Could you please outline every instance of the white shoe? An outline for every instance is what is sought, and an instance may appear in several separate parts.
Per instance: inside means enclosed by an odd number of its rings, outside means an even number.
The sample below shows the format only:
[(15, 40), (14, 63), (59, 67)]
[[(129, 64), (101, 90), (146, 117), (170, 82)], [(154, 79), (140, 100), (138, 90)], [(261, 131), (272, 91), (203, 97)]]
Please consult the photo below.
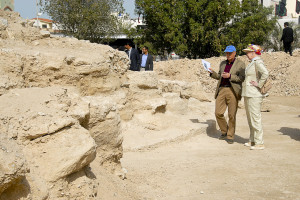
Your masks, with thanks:
[(250, 147), (255, 145), (255, 143), (253, 142), (246, 142), (248, 143), (244, 143), (244, 146)]
[(263, 98), (265, 98), (269, 96), (269, 93), (264, 93), (266, 94), (262, 94)]
[(255, 145), (250, 147), (251, 150), (261, 150), (265, 149), (264, 145), (262, 144), (258, 145)]

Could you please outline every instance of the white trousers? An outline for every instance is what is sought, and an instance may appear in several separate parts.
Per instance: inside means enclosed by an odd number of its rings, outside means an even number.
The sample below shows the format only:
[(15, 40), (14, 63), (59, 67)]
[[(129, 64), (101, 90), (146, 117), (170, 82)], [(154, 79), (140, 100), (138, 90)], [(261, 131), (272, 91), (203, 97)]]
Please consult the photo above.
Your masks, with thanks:
[(249, 142), (253, 142), (256, 144), (264, 144), (263, 137), (263, 132), (261, 118), (261, 107), (263, 98), (261, 97), (244, 97), (245, 108), (247, 116), (248, 123), (250, 130), (250, 135)]

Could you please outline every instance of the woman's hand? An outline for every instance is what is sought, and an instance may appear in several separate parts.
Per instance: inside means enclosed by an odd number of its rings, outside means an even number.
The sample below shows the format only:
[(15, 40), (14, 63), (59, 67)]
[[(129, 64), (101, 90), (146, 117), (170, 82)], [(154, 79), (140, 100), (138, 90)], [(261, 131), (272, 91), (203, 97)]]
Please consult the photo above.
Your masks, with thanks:
[(258, 87), (258, 83), (255, 81), (250, 81), (250, 85), (251, 84), (256, 87)]

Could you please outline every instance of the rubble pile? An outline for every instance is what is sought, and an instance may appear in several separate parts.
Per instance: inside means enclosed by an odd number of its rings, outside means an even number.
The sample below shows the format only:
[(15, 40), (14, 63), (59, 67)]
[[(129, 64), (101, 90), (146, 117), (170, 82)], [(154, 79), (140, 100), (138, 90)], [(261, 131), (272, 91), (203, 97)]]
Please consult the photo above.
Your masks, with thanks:
[[(269, 70), (270, 76), (273, 82), (273, 86), (270, 92), (271, 95), (282, 96), (299, 96), (300, 92), (299, 75), (295, 73), (298, 69), (300, 64), (300, 50), (294, 52), (294, 55), (292, 56), (283, 52), (267, 52), (262, 54), (262, 58), (268, 70)], [(186, 59), (180, 60), (173, 60), (161, 62), (157, 62), (155, 65), (155, 71), (157, 72), (160, 79), (177, 80), (196, 83), (197, 81), (202, 86), (205, 92), (210, 93), (214, 93), (216, 86), (216, 80), (210, 78), (208, 72), (203, 68), (202, 64), (201, 59), (192, 60)], [(226, 59), (226, 57), (214, 57), (206, 59), (209, 63), (210, 62), (213, 70), (218, 71), (220, 62)], [(246, 56), (240, 56), (237, 58), (243, 60), (247, 65), (249, 62)]]

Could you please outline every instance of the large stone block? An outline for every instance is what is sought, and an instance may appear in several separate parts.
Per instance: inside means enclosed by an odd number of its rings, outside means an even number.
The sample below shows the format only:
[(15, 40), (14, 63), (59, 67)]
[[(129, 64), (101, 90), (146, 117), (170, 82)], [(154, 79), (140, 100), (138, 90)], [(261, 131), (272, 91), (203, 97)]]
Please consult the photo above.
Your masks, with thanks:
[(151, 71), (148, 71), (144, 72), (132, 72), (128, 74), (129, 82), (131, 88), (134, 87), (132, 88), (136, 87), (140, 89), (157, 89), (158, 87), (158, 79), (156, 73)]
[(186, 101), (180, 97), (178, 93), (164, 93), (163, 96), (166, 99), (167, 103), (166, 110), (172, 112), (179, 114), (186, 114), (188, 111), (188, 105)]
[(25, 177), (25, 174), (28, 170), (24, 156), (22, 152), (15, 141), (13, 139), (9, 139), (4, 137), (0, 135), (0, 195), (5, 190), (11, 186), (15, 184), (23, 178)]
[(54, 181), (80, 170), (94, 160), (96, 153), (96, 148), (95, 141), (91, 137), (89, 133), (85, 128), (73, 126), (72, 128), (65, 129), (54, 135), (45, 137), (42, 141), (33, 141), (24, 148), (25, 155), (30, 164), (47, 181)]

